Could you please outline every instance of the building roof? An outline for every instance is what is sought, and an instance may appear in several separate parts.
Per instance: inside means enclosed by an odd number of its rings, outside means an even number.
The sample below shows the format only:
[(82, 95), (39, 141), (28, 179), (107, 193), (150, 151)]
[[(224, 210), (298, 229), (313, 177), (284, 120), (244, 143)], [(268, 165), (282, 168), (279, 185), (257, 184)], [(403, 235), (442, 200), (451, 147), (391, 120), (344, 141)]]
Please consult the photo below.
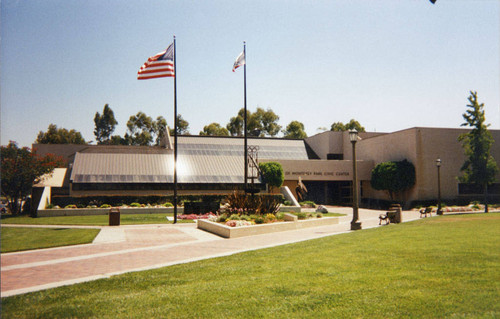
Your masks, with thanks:
[[(173, 152), (168, 150), (161, 151), (157, 148), (153, 151), (129, 146), (104, 148), (89, 148), (75, 154), (71, 175), (72, 183), (173, 183)], [(179, 183), (244, 183), (244, 159), (243, 138), (206, 137), (196, 136), (179, 136), (178, 141), (178, 166), (177, 175)], [(248, 146), (258, 146), (258, 159), (262, 161), (286, 159), (307, 160), (307, 153), (304, 141), (300, 140), (248, 138)]]
[(40, 182), (36, 184), (32, 186), (36, 187), (44, 187), (48, 186), (53, 187), (62, 187), (63, 185), (67, 169), (65, 168), (55, 168), (52, 173), (46, 174), (45, 174), (40, 178)]

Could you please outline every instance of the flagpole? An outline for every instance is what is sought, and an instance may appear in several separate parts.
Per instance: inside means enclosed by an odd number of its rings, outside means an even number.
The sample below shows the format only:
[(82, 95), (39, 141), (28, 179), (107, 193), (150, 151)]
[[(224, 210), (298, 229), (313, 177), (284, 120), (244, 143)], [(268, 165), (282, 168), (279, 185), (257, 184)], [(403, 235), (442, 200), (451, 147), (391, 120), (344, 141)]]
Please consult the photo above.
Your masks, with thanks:
[(177, 134), (178, 121), (177, 118), (177, 101), (176, 84), (177, 74), (176, 57), (176, 39), (175, 34), (173, 38), (174, 48), (174, 104), (174, 204), (173, 202), (174, 208), (174, 224), (177, 223), (177, 205), (178, 201), (177, 194), (177, 149), (178, 151)]
[(243, 55), (245, 60), (244, 69), (244, 167), (244, 180), (245, 194), (247, 193), (248, 189), (247, 185), (248, 177), (248, 160), (247, 139), (247, 103), (246, 82), (246, 41), (244, 41)]

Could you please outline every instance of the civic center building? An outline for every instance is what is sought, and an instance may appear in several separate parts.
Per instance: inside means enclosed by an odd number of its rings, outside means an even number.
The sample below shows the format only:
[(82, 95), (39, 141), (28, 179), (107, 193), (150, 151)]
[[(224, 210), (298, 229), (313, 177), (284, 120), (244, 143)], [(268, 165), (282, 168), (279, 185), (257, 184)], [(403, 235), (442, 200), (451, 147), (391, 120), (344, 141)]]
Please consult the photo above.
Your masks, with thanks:
[[(438, 189), (436, 160), (441, 158), (441, 196), (444, 202), (479, 198), (482, 192), (471, 185), (458, 183), (457, 177), (465, 160), (464, 150), (457, 137), (468, 130), (462, 129), (415, 127), (391, 133), (365, 132), (359, 134), (359, 140), (356, 144), (357, 172), (361, 206), (374, 206), (379, 200), (389, 200), (388, 193), (370, 188), (371, 170), (380, 162), (407, 160), (415, 165), (416, 181), (414, 186), (398, 199), (410, 204), (421, 201), (432, 201), (437, 199)], [(173, 150), (171, 141), (168, 137), (162, 146), (150, 147), (138, 146), (34, 144), (33, 148), (41, 155), (51, 153), (64, 157), (68, 163), (67, 168), (57, 170), (51, 179), (38, 185), (49, 189), (53, 196), (171, 195), (173, 191)], [(352, 147), (348, 132), (327, 131), (304, 139), (262, 138), (248, 138), (248, 146), (254, 151), (253, 158), (259, 162), (275, 161), (281, 163), (284, 171), (285, 184), (294, 194), (299, 178), (308, 189), (307, 199), (318, 203), (332, 205), (352, 205)], [(177, 169), (179, 194), (221, 194), (244, 188), (244, 139), (240, 137), (178, 136), (178, 164)], [(493, 202), (500, 201), (500, 180), (497, 175), (497, 182), (488, 189)], [(494, 142), (490, 153), (496, 160), (500, 161), (500, 145)], [(495, 141), (500, 141), (500, 130), (490, 130)], [(253, 179), (255, 188), (266, 189), (258, 178)], [(248, 174), (256, 177), (257, 173), (251, 166)]]

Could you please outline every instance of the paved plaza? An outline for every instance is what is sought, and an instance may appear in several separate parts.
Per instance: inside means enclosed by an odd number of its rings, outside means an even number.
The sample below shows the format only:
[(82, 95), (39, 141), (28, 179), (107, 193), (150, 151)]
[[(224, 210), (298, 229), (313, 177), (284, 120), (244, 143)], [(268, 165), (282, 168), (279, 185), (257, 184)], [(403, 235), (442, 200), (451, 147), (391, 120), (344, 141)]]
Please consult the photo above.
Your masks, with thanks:
[[(340, 218), (340, 224), (230, 239), (225, 239), (196, 228), (196, 224), (111, 226), (99, 227), (101, 231), (92, 244), (71, 246), (1, 254), (1, 295), (4, 297), (108, 277), (129, 272), (151, 269), (216, 257), (225, 256), (241, 252), (282, 245), (328, 236), (350, 232), (350, 222), (352, 218), (352, 208), (338, 207), (329, 207), (329, 211), (348, 214)], [(359, 209), (363, 229), (379, 227), (379, 216), (383, 211)], [(403, 222), (419, 219), (421, 215), (416, 211), (403, 211)], [(2, 225), (2, 227), (17, 227), (13, 225)], [(59, 226), (65, 228), (74, 226)]]

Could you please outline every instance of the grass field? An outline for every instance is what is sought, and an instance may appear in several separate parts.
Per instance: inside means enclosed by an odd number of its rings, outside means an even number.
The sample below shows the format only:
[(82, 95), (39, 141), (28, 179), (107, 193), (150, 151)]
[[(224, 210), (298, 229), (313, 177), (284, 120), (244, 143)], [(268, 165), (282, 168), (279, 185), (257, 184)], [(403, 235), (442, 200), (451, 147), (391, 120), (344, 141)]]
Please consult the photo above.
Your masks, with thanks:
[[(34, 218), (27, 216), (17, 216), (13, 217), (9, 216), (2, 216), (1, 222), (4, 224), (15, 224), (38, 225), (87, 225), (104, 226), (109, 224), (109, 219), (108, 215), (89, 215), (85, 216), (70, 216), (42, 217)], [(173, 222), (167, 220), (166, 216), (173, 217), (173, 214), (121, 214), (120, 219), (120, 225), (147, 224), (170, 224)], [(178, 223), (193, 223), (193, 221), (187, 220), (182, 220), (178, 219)]]
[(58, 228), (41, 228), (1, 227), (1, 253), (44, 248), (63, 246), (91, 243), (100, 231), (99, 229), (80, 229)]
[(2, 299), (2, 315), (6, 318), (53, 318), (84, 317), (107, 318), (362, 318), (500, 318), (500, 214), (484, 214), (439, 216), (408, 223), (365, 230), (288, 245), (159, 269), (122, 275), (106, 279)]

